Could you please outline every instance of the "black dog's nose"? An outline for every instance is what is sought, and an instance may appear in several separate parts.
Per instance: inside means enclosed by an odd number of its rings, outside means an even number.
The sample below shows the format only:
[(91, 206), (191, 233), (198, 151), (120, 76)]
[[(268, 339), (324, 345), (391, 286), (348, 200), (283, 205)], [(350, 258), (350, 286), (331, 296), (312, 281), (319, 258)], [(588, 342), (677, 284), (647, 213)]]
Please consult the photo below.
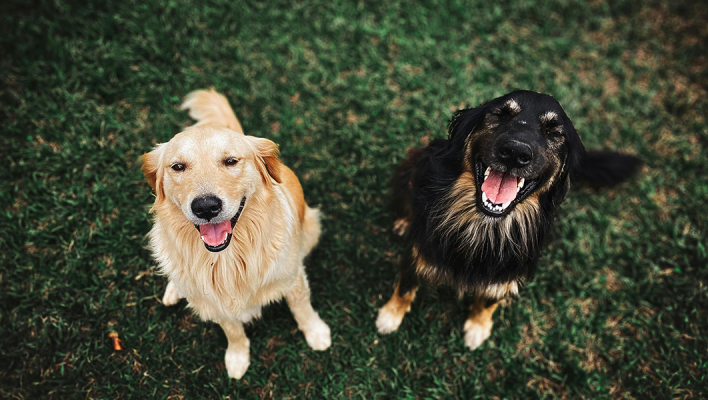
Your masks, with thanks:
[(513, 140), (502, 143), (499, 147), (497, 152), (500, 160), (510, 168), (520, 168), (526, 166), (532, 161), (533, 155), (531, 147), (527, 144)]
[(205, 197), (200, 197), (193, 200), (191, 204), (191, 208), (194, 214), (199, 218), (205, 219), (208, 221), (217, 216), (220, 212), (222, 208), (222, 201), (218, 197), (214, 196), (207, 196)]

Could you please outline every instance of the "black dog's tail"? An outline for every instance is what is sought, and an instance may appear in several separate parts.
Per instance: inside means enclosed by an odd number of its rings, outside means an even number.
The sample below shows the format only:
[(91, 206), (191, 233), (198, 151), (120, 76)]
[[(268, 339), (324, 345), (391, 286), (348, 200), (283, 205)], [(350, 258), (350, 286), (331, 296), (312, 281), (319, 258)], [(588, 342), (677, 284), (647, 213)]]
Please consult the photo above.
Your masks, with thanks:
[(642, 160), (634, 156), (615, 152), (603, 151), (587, 151), (580, 161), (580, 165), (575, 172), (574, 177), (574, 181), (580, 184), (596, 188), (603, 187), (610, 187), (627, 180), (634, 176), (639, 170), (643, 164)]

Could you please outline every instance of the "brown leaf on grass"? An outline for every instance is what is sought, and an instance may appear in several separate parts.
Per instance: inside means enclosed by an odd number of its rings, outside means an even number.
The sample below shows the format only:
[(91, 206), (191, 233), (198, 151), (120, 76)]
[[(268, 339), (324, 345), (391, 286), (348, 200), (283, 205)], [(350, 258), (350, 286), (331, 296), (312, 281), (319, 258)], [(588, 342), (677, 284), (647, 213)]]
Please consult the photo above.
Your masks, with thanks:
[(117, 332), (109, 332), (108, 335), (111, 341), (112, 346), (114, 351), (122, 351), (123, 349), (122, 342)]

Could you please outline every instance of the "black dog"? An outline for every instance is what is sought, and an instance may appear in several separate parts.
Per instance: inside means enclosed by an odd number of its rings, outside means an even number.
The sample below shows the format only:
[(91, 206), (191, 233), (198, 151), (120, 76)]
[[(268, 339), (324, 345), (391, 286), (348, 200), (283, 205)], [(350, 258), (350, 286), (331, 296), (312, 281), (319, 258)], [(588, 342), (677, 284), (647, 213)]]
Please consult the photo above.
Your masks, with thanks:
[(465, 343), (474, 350), (491, 334), (492, 315), (499, 301), (517, 294), (519, 286), (533, 277), (540, 255), (544, 238), (550, 229), (556, 209), (564, 199), (572, 180), (598, 187), (614, 185), (632, 176), (642, 164), (636, 157), (610, 152), (586, 152), (573, 124), (557, 101), (550, 96), (528, 91), (515, 91), (475, 108), (458, 111), (450, 123), (448, 140), (434, 140), (426, 149), (413, 149), (399, 167), (392, 180), (395, 221), (394, 231), (401, 235), (407, 232), (410, 249), (402, 258), (399, 281), (391, 300), (379, 311), (377, 326), (380, 333), (390, 333), (397, 329), (415, 296), (420, 277), (436, 284), (449, 284), (461, 291), (474, 293), (475, 299), (470, 315), (465, 324)]

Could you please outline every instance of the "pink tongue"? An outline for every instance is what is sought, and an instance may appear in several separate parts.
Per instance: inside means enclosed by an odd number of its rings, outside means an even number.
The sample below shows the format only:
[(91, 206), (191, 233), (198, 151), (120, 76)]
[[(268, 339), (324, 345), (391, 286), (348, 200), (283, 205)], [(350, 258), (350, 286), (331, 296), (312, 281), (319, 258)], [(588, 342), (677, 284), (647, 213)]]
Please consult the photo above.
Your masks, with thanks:
[(499, 172), (491, 169), (489, 175), (481, 187), (482, 190), (490, 201), (496, 204), (503, 204), (509, 202), (515, 198), (517, 193), (517, 177), (511, 174)]
[(232, 229), (231, 224), (229, 220), (223, 222), (215, 224), (205, 224), (199, 226), (200, 234), (207, 245), (212, 246), (218, 246), (224, 241), (225, 237), (225, 233), (232, 233)]

